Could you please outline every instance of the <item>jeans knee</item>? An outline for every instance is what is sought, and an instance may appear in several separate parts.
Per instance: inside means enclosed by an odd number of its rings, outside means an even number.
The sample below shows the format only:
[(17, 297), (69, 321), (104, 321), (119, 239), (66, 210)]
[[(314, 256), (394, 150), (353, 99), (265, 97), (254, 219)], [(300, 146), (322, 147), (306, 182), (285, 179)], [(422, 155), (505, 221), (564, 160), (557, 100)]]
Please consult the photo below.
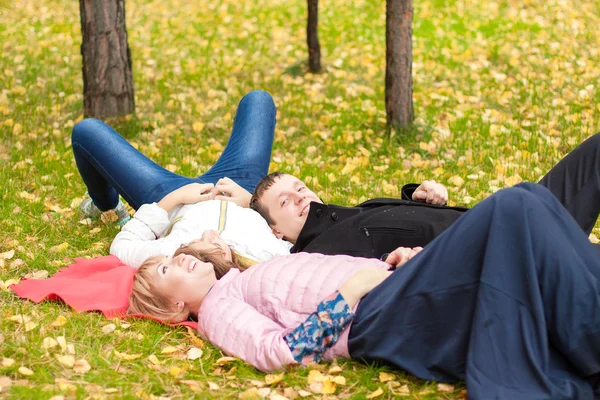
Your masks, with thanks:
[(253, 90), (244, 96), (241, 102), (267, 106), (273, 107), (274, 109), (275, 105), (272, 96), (267, 92), (263, 90)]
[(71, 141), (74, 142), (81, 142), (91, 135), (97, 135), (98, 127), (102, 122), (96, 119), (92, 118), (86, 118), (75, 124), (72, 130)]

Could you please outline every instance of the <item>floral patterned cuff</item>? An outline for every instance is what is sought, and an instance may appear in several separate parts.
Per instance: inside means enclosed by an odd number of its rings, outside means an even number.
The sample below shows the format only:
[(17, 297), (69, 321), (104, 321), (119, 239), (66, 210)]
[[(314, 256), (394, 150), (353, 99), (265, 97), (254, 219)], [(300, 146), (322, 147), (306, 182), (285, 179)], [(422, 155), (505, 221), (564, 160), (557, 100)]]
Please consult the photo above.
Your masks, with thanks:
[(318, 305), (317, 310), (308, 317), (305, 322), (300, 325), (288, 334), (284, 338), (290, 349), (295, 360), (300, 363), (319, 362), (323, 353), (334, 345), (337, 341), (341, 332), (348, 326), (354, 317), (354, 313), (340, 293), (336, 291), (326, 298)]

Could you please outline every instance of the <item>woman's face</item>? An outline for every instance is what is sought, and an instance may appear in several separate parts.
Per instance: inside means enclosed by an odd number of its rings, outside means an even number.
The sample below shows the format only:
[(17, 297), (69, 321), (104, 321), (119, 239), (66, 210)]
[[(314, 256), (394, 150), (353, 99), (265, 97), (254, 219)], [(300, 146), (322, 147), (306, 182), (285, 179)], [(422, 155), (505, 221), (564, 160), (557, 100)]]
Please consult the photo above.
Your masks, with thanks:
[(217, 282), (213, 266), (210, 262), (203, 262), (192, 256), (184, 254), (180, 254), (174, 257), (168, 256), (163, 257), (156, 265), (156, 267), (151, 267), (152, 281), (155, 289), (161, 294), (167, 296), (172, 299), (174, 304), (187, 305), (191, 314), (196, 315), (202, 301), (210, 289)]
[(232, 261), (232, 257), (231, 250), (228, 245), (224, 242), (216, 231), (212, 230), (207, 230), (202, 234), (201, 238), (190, 242), (187, 246), (189, 248), (203, 253), (210, 252), (214, 251), (215, 249), (219, 251), (225, 260)]

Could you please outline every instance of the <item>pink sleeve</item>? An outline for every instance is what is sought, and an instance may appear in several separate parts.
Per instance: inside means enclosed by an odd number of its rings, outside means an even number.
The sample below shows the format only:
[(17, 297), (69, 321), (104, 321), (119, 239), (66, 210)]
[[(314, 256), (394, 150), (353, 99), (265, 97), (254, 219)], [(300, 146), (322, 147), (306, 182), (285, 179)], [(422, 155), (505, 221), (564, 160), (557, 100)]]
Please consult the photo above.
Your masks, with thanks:
[(260, 313), (253, 307), (238, 299), (228, 297), (226, 298), (211, 299), (210, 304), (203, 304), (200, 310), (198, 328), (200, 335), (222, 349), (224, 353), (237, 357), (259, 369), (266, 372), (277, 370), (291, 364), (297, 364), (287, 344), (283, 338), (291, 330), (281, 326), (269, 318)]

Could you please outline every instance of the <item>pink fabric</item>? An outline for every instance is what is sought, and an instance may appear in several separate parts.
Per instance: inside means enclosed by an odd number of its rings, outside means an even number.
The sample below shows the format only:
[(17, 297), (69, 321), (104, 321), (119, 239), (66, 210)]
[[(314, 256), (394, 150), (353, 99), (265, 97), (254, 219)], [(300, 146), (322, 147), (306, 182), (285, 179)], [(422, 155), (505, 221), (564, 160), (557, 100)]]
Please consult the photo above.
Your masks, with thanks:
[[(315, 310), (319, 302), (335, 291), (352, 275), (361, 269), (377, 267), (386, 269), (390, 266), (376, 259), (357, 258), (345, 256), (324, 256), (320, 254), (301, 253), (283, 257), (277, 257), (269, 261), (259, 264), (241, 274), (238, 270), (232, 270), (214, 285), (199, 309), (198, 329), (201, 336), (219, 347), (226, 353), (237, 357), (264, 371), (272, 371), (296, 363), (283, 337), (300, 324)], [(349, 357), (347, 344), (349, 327), (341, 334), (337, 343), (324, 354), (324, 358), (330, 360), (336, 357)]]
[[(74, 264), (62, 269), (49, 278), (44, 280), (26, 279), (20, 283), (9, 287), (20, 297), (38, 303), (45, 300), (62, 300), (78, 312), (101, 311), (106, 318), (125, 317), (134, 276), (135, 270), (122, 263), (117, 257), (110, 255), (89, 260), (77, 258)], [(198, 323), (191, 321), (186, 321), (177, 325), (184, 325), (196, 328)], [(127, 317), (148, 318), (161, 321), (146, 315), (131, 315)]]

